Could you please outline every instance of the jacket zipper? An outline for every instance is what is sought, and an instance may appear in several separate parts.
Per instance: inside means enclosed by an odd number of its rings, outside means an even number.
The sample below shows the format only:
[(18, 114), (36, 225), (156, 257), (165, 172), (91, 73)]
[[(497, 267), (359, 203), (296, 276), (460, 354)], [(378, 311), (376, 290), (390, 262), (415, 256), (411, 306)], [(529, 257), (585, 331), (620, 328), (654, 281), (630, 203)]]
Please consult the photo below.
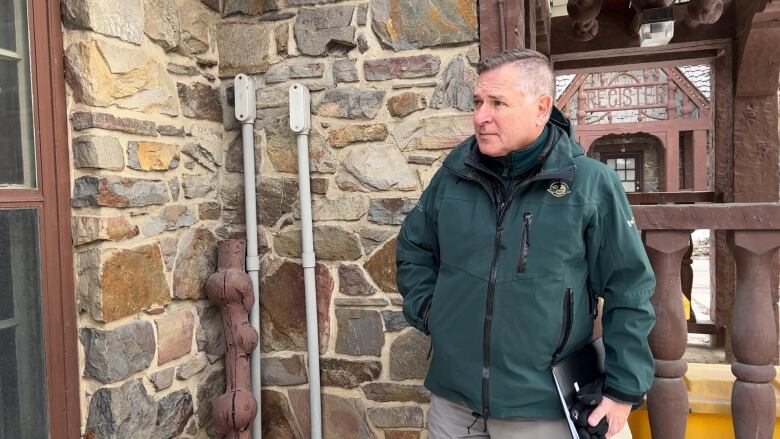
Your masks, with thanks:
[(520, 251), (517, 267), (517, 273), (523, 273), (526, 271), (528, 258), (528, 249), (530, 245), (530, 228), (533, 218), (533, 213), (527, 212), (523, 214), (523, 228), (521, 240)]
[[(489, 195), (497, 208), (497, 226), (494, 244), (494, 250), (487, 293), (486, 312), (483, 333), (482, 403), (483, 408), (481, 415), (486, 424), (489, 414), (489, 389), (490, 367), (490, 341), (496, 278), (497, 264), (501, 241), (501, 235), (505, 213), (508, 209), (518, 189), (531, 183), (549, 177), (538, 175), (524, 180), (518, 184), (512, 185), (508, 196), (499, 204), (494, 191), (490, 184), (479, 178), (475, 178), (449, 169), (455, 174), (467, 180), (475, 181), (483, 187)], [(567, 170), (562, 173), (550, 174), (551, 178), (564, 178), (569, 177), (573, 170)]]
[(483, 357), (482, 380), (482, 393), (483, 405), (482, 416), (485, 421), (489, 416), (489, 390), (490, 368), (491, 333), (497, 270), (497, 262), (500, 251), (501, 243), (501, 235), (503, 231), (506, 214), (517, 190), (521, 185), (513, 185), (510, 190), (506, 201), (501, 200), (497, 206), (497, 226), (494, 243), (494, 249), (487, 293), (486, 310), (483, 333)]
[(573, 321), (573, 296), (571, 288), (566, 288), (565, 291), (563, 303), (562, 326), (558, 344), (552, 357), (553, 363), (557, 363), (559, 354), (563, 351), (571, 332)]

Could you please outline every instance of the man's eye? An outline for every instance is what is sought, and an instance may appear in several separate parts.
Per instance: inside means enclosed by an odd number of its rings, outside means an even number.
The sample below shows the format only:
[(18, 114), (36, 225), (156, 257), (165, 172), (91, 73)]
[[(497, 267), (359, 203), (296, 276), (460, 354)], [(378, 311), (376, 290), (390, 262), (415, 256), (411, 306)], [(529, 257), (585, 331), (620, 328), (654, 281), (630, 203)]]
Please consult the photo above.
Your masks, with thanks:
[(505, 106), (505, 104), (504, 103), (500, 101), (496, 101), (495, 104), (495, 106)]
[(474, 100), (473, 103), (474, 106), (477, 107), (481, 105), (482, 103), (482, 101)]

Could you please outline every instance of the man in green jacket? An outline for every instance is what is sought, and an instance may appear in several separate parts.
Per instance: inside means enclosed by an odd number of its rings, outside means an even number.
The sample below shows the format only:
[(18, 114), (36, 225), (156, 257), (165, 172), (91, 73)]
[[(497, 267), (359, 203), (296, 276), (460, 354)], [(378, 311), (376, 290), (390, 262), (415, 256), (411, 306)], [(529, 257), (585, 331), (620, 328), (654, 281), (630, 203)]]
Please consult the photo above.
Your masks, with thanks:
[[(606, 416), (609, 426), (608, 439), (624, 427), (632, 404), (641, 403), (653, 380), (654, 365), (647, 339), (656, 319), (650, 301), (656, 283), (617, 173), (598, 161), (586, 157), (581, 146), (574, 140), (571, 123), (552, 105), (553, 73), (545, 56), (519, 48), (487, 57), (478, 67), (479, 77), (474, 94), (474, 135), (453, 149), (403, 224), (397, 242), (397, 284), (404, 298), (403, 313), (410, 324), (431, 336), (432, 357), (425, 385), (433, 394), (428, 424), (431, 439), (456, 437), (527, 438), (565, 438), (570, 436), (551, 373), (551, 365), (591, 340), (599, 296), (604, 299), (602, 322), (606, 359), (606, 377), (602, 400), (587, 420), (593, 426)], [(480, 429), (472, 426), (481, 419)]]

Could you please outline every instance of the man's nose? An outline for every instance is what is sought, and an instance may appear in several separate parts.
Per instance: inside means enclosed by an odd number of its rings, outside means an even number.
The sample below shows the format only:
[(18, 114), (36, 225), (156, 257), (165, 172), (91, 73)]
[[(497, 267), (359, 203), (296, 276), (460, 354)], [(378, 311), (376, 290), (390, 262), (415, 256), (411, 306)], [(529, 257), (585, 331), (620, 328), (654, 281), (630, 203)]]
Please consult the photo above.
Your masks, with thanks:
[(481, 105), (474, 110), (474, 120), (477, 125), (481, 125), (489, 123), (492, 119), (492, 115), (489, 109), (485, 105)]

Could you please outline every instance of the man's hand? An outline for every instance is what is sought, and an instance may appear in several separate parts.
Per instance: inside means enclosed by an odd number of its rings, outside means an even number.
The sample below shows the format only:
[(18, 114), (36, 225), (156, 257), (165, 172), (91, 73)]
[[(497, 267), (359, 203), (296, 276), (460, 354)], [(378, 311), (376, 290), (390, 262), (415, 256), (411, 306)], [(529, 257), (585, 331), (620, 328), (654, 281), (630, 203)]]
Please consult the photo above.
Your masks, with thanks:
[(593, 410), (588, 419), (589, 425), (596, 426), (602, 418), (606, 416), (609, 427), (606, 437), (608, 439), (621, 431), (624, 427), (631, 410), (631, 405), (617, 402), (605, 396), (600, 404)]

